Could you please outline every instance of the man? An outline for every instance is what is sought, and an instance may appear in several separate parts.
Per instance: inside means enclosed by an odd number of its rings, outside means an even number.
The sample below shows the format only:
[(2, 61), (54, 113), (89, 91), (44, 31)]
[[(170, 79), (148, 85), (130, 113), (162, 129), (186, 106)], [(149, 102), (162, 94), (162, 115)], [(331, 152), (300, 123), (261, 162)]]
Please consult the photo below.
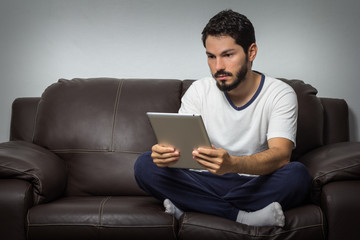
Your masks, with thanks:
[(152, 147), (152, 151), (140, 156), (135, 165), (135, 177), (140, 187), (163, 202), (166, 212), (174, 215), (178, 218), (186, 211), (195, 211), (224, 217), (245, 224), (257, 226), (284, 226), (285, 222), (283, 211), (300, 205), (307, 196), (311, 179), (306, 168), (299, 162), (290, 162), (291, 153), (295, 145), (297, 121), (297, 99), (292, 87), (280, 81), (250, 69), (258, 51), (255, 41), (254, 28), (249, 20), (244, 16), (231, 10), (227, 10), (219, 13), (211, 19), (202, 32), (202, 39), (208, 58), (208, 62), (213, 78), (205, 78), (194, 82), (183, 97), (179, 113), (201, 114), (214, 148), (198, 148), (193, 151), (193, 158), (208, 171), (199, 171), (171, 168), (167, 167), (177, 162), (181, 153), (171, 146), (157, 144)]

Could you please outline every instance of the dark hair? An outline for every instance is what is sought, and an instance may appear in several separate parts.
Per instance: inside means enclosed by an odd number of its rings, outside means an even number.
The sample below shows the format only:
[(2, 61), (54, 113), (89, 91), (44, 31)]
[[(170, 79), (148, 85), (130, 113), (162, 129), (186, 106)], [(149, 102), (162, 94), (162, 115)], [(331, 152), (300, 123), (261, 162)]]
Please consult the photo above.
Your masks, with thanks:
[(251, 44), (256, 42), (255, 35), (255, 31), (253, 26), (249, 19), (245, 16), (239, 13), (235, 12), (231, 10), (223, 10), (210, 19), (208, 23), (202, 32), (202, 40), (205, 48), (206, 39), (209, 35), (214, 36), (225, 36), (227, 35), (235, 39), (235, 41), (238, 45), (242, 46), (246, 54)]

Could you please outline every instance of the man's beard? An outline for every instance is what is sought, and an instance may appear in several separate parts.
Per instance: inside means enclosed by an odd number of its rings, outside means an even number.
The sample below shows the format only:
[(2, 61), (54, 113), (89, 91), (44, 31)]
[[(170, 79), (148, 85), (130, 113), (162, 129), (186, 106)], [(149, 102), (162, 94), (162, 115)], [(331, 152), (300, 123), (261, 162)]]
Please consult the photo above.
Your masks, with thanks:
[[(234, 89), (239, 86), (240, 83), (243, 82), (248, 71), (248, 68), (246, 64), (244, 64), (241, 68), (236, 74), (236, 78), (234, 82), (230, 84), (225, 84), (225, 80), (221, 81), (223, 83), (216, 82), (217, 86), (220, 90), (224, 92), (226, 91), (228, 92)], [(212, 76), (216, 79), (219, 75), (233, 76), (233, 74), (229, 72), (223, 71), (225, 70), (221, 70), (217, 72)]]

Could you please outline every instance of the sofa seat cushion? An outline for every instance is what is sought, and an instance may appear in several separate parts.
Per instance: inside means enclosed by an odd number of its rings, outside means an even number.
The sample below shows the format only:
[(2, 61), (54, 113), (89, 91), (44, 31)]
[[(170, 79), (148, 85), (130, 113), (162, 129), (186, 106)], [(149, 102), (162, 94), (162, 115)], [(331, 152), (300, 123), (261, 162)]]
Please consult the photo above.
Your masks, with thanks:
[(315, 205), (307, 205), (284, 212), (286, 221), (284, 228), (276, 227), (257, 227), (240, 224), (230, 220), (218, 217), (193, 212), (184, 214), (180, 222), (179, 233), (178, 235), (179, 239), (204, 239), (208, 240), (215, 239), (217, 240), (222, 239), (243, 239), (258, 239), (256, 240), (265, 239), (297, 239), (316, 240), (325, 239), (325, 226), (323, 213), (319, 207)]
[(101, 239), (117, 239), (122, 236), (126, 239), (147, 239), (149, 235), (156, 239), (175, 239), (177, 230), (177, 222), (172, 216), (165, 213), (161, 203), (153, 198), (144, 196), (137, 197), (70, 197), (61, 199), (48, 204), (39, 205), (29, 210), (27, 221), (28, 221), (28, 238), (31, 239)]

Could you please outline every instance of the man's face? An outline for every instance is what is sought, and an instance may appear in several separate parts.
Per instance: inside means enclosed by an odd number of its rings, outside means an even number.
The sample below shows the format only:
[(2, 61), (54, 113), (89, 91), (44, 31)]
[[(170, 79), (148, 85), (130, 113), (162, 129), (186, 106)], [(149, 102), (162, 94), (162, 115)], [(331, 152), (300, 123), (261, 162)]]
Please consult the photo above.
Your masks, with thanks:
[(206, 53), (208, 57), (208, 63), (212, 74), (217, 83), (218, 88), (222, 91), (230, 91), (236, 88), (245, 78), (249, 68), (249, 62), (246, 54), (241, 46), (235, 43), (235, 41), (232, 37), (228, 36), (222, 36), (218, 37), (212, 36), (208, 36), (206, 40)]

